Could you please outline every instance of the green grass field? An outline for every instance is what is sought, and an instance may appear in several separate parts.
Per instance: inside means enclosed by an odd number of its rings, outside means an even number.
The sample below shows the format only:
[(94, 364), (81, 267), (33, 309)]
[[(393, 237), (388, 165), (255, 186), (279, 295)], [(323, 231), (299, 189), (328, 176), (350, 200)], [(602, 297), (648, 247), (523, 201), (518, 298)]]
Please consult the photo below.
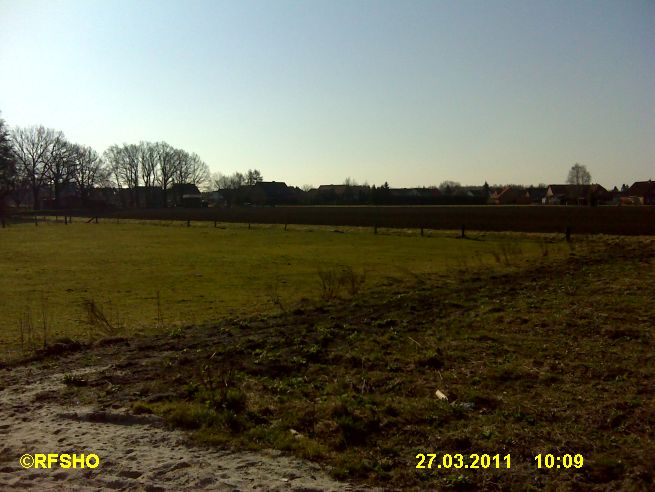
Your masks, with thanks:
[[(65, 378), (66, 389), (49, 397), (161, 415), (169, 425), (187, 430), (201, 444), (259, 449), (273, 448), (318, 462), (339, 479), (406, 490), (652, 490), (653, 425), (655, 421), (653, 352), (655, 317), (655, 239), (576, 236), (570, 244), (555, 236), (469, 233), (468, 239), (458, 239), (456, 232), (384, 230), (341, 228), (261, 226), (160, 223), (101, 223), (18, 225), (0, 231), (0, 291), (3, 301), (2, 338), (4, 357), (21, 355), (19, 322), (31, 312), (34, 347), (44, 343), (41, 331), (45, 306), (49, 343), (63, 334), (83, 342), (109, 335), (88, 322), (82, 303), (91, 298), (101, 305), (113, 324), (119, 313), (124, 335), (150, 334), (155, 336), (104, 339), (101, 343), (63, 343), (22, 362), (47, 366), (59, 359), (63, 367), (74, 369), (100, 364), (107, 369), (87, 379)], [(336, 298), (325, 299), (318, 272), (344, 273), (349, 266), (357, 275), (366, 270), (366, 284), (355, 294), (342, 285)], [(579, 456), (584, 466), (559, 469), (538, 468), (534, 457), (540, 454)], [(420, 453), (462, 455), (460, 466), (445, 465), (443, 469), (417, 468)], [(480, 454), (511, 456), (511, 467), (467, 469)], [(161, 306), (160, 320), (157, 313), (157, 291)]]
[[(415, 230), (380, 230), (376, 236), (371, 229), (339, 228), (339, 234), (331, 227), (290, 226), (286, 232), (282, 226), (222, 225), (216, 229), (212, 223), (194, 223), (190, 228), (183, 222), (133, 222), (89, 224), (77, 222), (66, 226), (62, 223), (22, 224), (0, 230), (0, 290), (5, 306), (0, 325), (0, 354), (6, 357), (20, 349), (20, 321), (31, 320), (33, 344), (42, 345), (44, 317), (46, 342), (63, 336), (81, 339), (102, 335), (87, 320), (88, 316), (83, 306), (84, 300), (93, 300), (116, 329), (127, 335), (208, 322), (224, 317), (271, 313), (297, 305), (303, 299), (319, 299), (323, 293), (318, 272), (350, 267), (359, 275), (366, 273), (365, 288), (420, 274), (454, 272), (483, 265), (496, 266), (524, 262), (544, 255), (544, 247), (552, 257), (567, 249), (558, 241), (545, 245), (546, 236), (508, 236), (488, 234), (469, 240), (457, 239), (457, 233), (429, 231), (424, 238)], [(28, 336), (23, 332), (23, 346)]]

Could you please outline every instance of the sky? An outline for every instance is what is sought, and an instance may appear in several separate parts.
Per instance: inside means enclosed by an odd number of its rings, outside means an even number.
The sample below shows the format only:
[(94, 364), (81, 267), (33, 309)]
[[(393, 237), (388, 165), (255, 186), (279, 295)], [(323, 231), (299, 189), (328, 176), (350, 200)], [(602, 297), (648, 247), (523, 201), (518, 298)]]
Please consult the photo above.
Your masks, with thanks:
[(9, 126), (41, 125), (63, 131), (70, 141), (91, 146), (100, 153), (113, 144), (161, 141), (200, 155), (213, 171), (228, 174), (257, 167), (266, 180), (284, 181), (291, 185), (342, 183), (347, 178), (378, 185), (386, 181), (393, 187), (429, 186), (450, 180), (472, 185), (562, 183), (574, 162), (586, 165), (594, 181), (607, 187), (655, 177), (655, 1), (493, 0), (424, 1), (420, 0), (177, 0), (0, 0), (0, 115)]

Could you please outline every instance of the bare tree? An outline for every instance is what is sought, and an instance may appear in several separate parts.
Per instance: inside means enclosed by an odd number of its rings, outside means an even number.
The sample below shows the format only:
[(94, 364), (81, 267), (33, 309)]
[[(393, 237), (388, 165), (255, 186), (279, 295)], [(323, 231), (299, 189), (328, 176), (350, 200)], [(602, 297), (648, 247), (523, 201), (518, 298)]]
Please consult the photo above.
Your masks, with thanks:
[(106, 149), (103, 155), (103, 160), (105, 161), (114, 186), (121, 188), (123, 187), (122, 174), (120, 169), (121, 167), (122, 153), (120, 147), (116, 145), (113, 145)]
[(189, 157), (188, 165), (189, 171), (189, 182), (199, 187), (204, 185), (210, 181), (210, 171), (208, 166), (196, 153), (192, 153)]
[(63, 133), (52, 129), (48, 129), (41, 126), (34, 126), (23, 128), (17, 127), (11, 133), (11, 138), (16, 159), (18, 173), (31, 188), (34, 209), (40, 209), (39, 199), (43, 188), (49, 181), (51, 174), (51, 168), (54, 162), (63, 157), (62, 150), (66, 143)]
[(567, 184), (578, 185), (586, 185), (591, 183), (591, 175), (587, 169), (586, 166), (575, 163), (569, 171), (567, 179)]
[(159, 158), (157, 146), (156, 144), (148, 142), (140, 142), (139, 145), (141, 165), (141, 176), (145, 189), (145, 207), (152, 207), (156, 201), (151, 189), (156, 185), (158, 180), (159, 166)]
[(210, 182), (209, 186), (212, 190), (216, 190), (225, 189), (227, 183), (228, 177), (219, 172), (214, 172), (216, 173), (211, 173), (210, 178)]
[(138, 199), (137, 190), (140, 180), (139, 176), (140, 172), (140, 156), (139, 147), (134, 144), (123, 144), (123, 146), (114, 145), (108, 148), (104, 154), (104, 158), (116, 183), (117, 187), (122, 188), (128, 188), (131, 193), (131, 206), (138, 206)]
[(176, 159), (176, 152), (174, 148), (165, 142), (159, 142), (155, 144), (159, 165), (159, 171), (157, 175), (157, 182), (162, 189), (164, 206), (167, 206), (167, 191), (170, 184), (172, 184), (174, 175)]
[(74, 145), (62, 139), (57, 140), (53, 148), (53, 158), (50, 165), (46, 170), (46, 174), (49, 182), (54, 192), (54, 208), (57, 209), (61, 208), (61, 194), (65, 186), (71, 182), (75, 173), (75, 161), (73, 157), (75, 150)]
[(256, 169), (249, 169), (246, 174), (245, 179), (247, 185), (253, 185), (255, 184), (263, 181), (263, 179), (262, 175), (260, 171)]
[(124, 144), (123, 151), (125, 156), (124, 167), (124, 171), (128, 188), (130, 188), (132, 192), (132, 199), (134, 207), (140, 207), (139, 198), (137, 189), (140, 183), (140, 174), (141, 154), (139, 146), (135, 144)]
[(91, 191), (95, 186), (106, 183), (109, 179), (109, 171), (105, 166), (103, 161), (96, 151), (90, 147), (73, 144), (72, 158), (74, 162), (74, 171), (73, 180), (79, 189), (81, 200), (84, 205), (88, 205)]
[(149, 142), (140, 142), (138, 146), (140, 151), (141, 169), (140, 168), (142, 183), (147, 187), (151, 187), (155, 185), (158, 180), (159, 164), (158, 154), (156, 144)]
[(246, 180), (244, 175), (238, 172), (235, 172), (234, 174), (229, 177), (229, 184), (228, 188), (235, 189), (237, 189), (245, 184)]
[(191, 183), (200, 186), (206, 183), (210, 178), (210, 173), (209, 168), (205, 162), (195, 153), (189, 153), (181, 149), (174, 149), (174, 160), (173, 181), (178, 184)]
[(247, 183), (247, 178), (242, 173), (236, 172), (231, 175), (225, 175), (219, 172), (211, 175), (211, 186), (215, 189), (220, 190), (237, 189), (241, 186)]
[(445, 180), (439, 186), (440, 191), (444, 192), (442, 193), (450, 194), (454, 193), (460, 189), (461, 189), (461, 184), (458, 182)]
[(188, 183), (190, 179), (191, 173), (189, 164), (190, 156), (187, 152), (181, 149), (174, 149), (173, 156), (174, 167), (173, 172), (173, 182), (177, 184)]
[[(131, 192), (131, 204), (135, 206), (152, 206), (159, 203), (167, 206), (168, 192), (169, 188), (175, 183), (192, 183), (200, 186), (208, 182), (210, 178), (209, 168), (197, 154), (174, 148), (166, 142), (159, 142), (155, 143), (142, 141), (138, 145), (132, 144), (114, 145), (107, 149), (104, 155), (104, 159), (113, 178), (119, 188), (128, 188)], [(153, 198), (151, 192), (155, 185), (159, 187), (162, 193), (161, 200)], [(145, 186), (145, 194), (138, 194), (140, 183)], [(140, 203), (142, 195), (145, 199), (145, 203)]]

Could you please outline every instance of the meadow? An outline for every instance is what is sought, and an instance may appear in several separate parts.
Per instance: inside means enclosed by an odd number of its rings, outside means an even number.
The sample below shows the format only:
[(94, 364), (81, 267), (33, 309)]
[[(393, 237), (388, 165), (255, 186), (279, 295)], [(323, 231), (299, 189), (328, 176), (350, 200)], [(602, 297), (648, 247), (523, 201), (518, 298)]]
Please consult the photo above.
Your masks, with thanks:
[[(351, 291), (426, 274), (455, 272), (467, 268), (516, 264), (549, 255), (555, 257), (566, 249), (559, 236), (531, 235), (473, 234), (469, 240), (458, 239), (459, 232), (425, 231), (422, 237), (417, 229), (380, 229), (377, 235), (367, 228), (345, 227), (259, 225), (194, 222), (188, 228), (186, 222), (121, 220), (102, 219), (97, 225), (76, 218), (72, 224), (64, 225), (62, 217), (55, 223), (54, 217), (36, 227), (31, 223), (15, 224), (0, 231), (0, 291), (4, 306), (0, 329), (0, 358), (15, 356), (63, 337), (81, 340), (96, 339), (103, 336), (147, 334), (189, 325), (207, 323), (223, 317), (268, 314), (291, 308), (302, 301), (335, 296), (333, 283), (345, 273), (350, 275)], [(89, 302), (95, 306), (95, 322), (89, 319)], [(106, 323), (98, 321), (98, 314), (105, 317)]]
[[(30, 311), (38, 347), (44, 310), (49, 340), (65, 335), (77, 341), (60, 344), (56, 354), (42, 350), (26, 360), (36, 368), (58, 365), (72, 371), (93, 365), (104, 368), (90, 376), (64, 375), (65, 389), (39, 396), (44, 401), (75, 401), (101, 408), (127, 408), (133, 414), (159, 414), (170, 427), (185, 429), (199, 445), (252, 449), (272, 448), (317, 462), (338, 479), (402, 490), (652, 490), (655, 483), (652, 467), (655, 381), (653, 352), (655, 317), (655, 239), (644, 237), (577, 236), (569, 243), (559, 235), (472, 233), (462, 240), (458, 231), (377, 230), (339, 227), (276, 226), (174, 222), (82, 223), (76, 219), (73, 224), (54, 223), (13, 225), (0, 231), (0, 288), (5, 308), (2, 331), (5, 355), (21, 355), (19, 328)], [(113, 326), (120, 314), (121, 332), (111, 333), (83, 305), (92, 297)], [(545, 460), (547, 454), (566, 459), (559, 468)]]

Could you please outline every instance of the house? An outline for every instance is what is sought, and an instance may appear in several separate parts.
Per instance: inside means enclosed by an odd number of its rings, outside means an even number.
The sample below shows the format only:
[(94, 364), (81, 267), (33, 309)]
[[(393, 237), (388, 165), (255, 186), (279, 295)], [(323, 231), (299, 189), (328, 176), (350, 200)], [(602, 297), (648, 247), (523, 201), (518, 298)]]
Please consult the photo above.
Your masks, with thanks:
[(545, 197), (545, 203), (553, 205), (587, 205), (594, 206), (605, 202), (611, 199), (609, 192), (605, 188), (598, 184), (589, 184), (585, 185), (549, 185)]
[(643, 204), (641, 198), (637, 196), (621, 196), (615, 204), (619, 206), (639, 206)]
[(614, 186), (613, 189), (608, 191), (609, 197), (607, 204), (616, 205), (620, 205), (623, 200), (626, 196), (626, 194), (619, 190), (617, 186)]
[(346, 189), (347, 185), (337, 185), (331, 184), (329, 185), (319, 185), (318, 190), (319, 194), (326, 195), (331, 195), (340, 196), (344, 194)]
[(197, 186), (191, 183), (176, 183), (171, 188), (167, 197), (169, 207), (170, 206), (192, 208), (198, 208), (202, 206), (202, 196)]
[(396, 205), (427, 205), (436, 203), (441, 195), (439, 188), (389, 188), (389, 203)]
[(304, 193), (297, 188), (289, 187), (283, 182), (274, 182), (276, 181), (266, 182), (262, 181), (251, 185), (242, 186), (236, 190), (233, 201), (237, 204), (246, 204), (262, 206), (271, 206), (289, 204), (297, 204), (299, 201), (299, 193)]
[(503, 205), (530, 204), (531, 200), (527, 191), (523, 189), (512, 187), (505, 187), (505, 188), (492, 194), (490, 198), (490, 203), (498, 205)]
[(482, 186), (462, 186), (452, 192), (456, 196), (461, 196), (473, 199), (482, 200), (486, 202), (490, 196), (488, 187)]
[[(126, 208), (162, 208), (166, 206), (165, 195), (165, 191), (158, 187), (154, 186), (135, 186), (137, 187), (119, 188), (117, 190), (119, 206)], [(111, 195), (107, 192), (103, 192), (107, 198)]]
[(368, 200), (370, 193), (370, 187), (362, 185), (349, 185), (345, 184), (337, 185), (331, 184), (329, 185), (320, 185), (317, 190), (317, 200), (319, 203), (338, 204), (352, 204), (365, 202)]
[(529, 197), (531, 203), (536, 204), (543, 204), (546, 196), (547, 191), (547, 187), (536, 187), (530, 186), (526, 191)]
[(98, 188), (92, 188), (89, 192), (88, 200), (89, 204), (88, 206), (92, 208), (104, 208), (108, 207), (111, 208), (115, 207), (118, 208), (124, 205), (121, 200), (121, 194), (118, 189), (111, 187), (100, 187)]
[(452, 188), (447, 186), (441, 189), (442, 194), (440, 198), (435, 204), (467, 205), (483, 205), (488, 203), (490, 196), (490, 190), (488, 186), (457, 186)]
[(636, 182), (628, 189), (628, 197), (637, 197), (640, 203), (644, 205), (655, 205), (655, 181), (650, 180), (646, 181)]
[(151, 208), (161, 208), (165, 206), (164, 195), (163, 191), (160, 187), (152, 186), (136, 186), (136, 202), (138, 207)]
[(304, 205), (308, 205), (319, 204), (320, 196), (317, 188), (312, 188), (306, 191), (299, 195), (300, 203)]
[(207, 192), (203, 192), (202, 195), (203, 202), (206, 202), (208, 207), (214, 207), (223, 206), (227, 205), (227, 200), (223, 193), (219, 191), (209, 191)]
[(390, 188), (390, 193), (391, 197), (399, 199), (413, 200), (421, 197), (419, 189), (409, 188)]
[(41, 208), (46, 209), (68, 209), (81, 208), (82, 203), (79, 190), (76, 184), (71, 182), (67, 182), (58, 184), (57, 194), (55, 191), (54, 187), (49, 190), (45, 193), (40, 193), (41, 201)]
[(277, 182), (273, 181), (269, 182), (262, 181), (254, 185), (254, 187), (263, 193), (264, 199), (263, 205), (268, 205), (287, 204), (293, 202), (294, 194), (292, 190), (283, 182)]

